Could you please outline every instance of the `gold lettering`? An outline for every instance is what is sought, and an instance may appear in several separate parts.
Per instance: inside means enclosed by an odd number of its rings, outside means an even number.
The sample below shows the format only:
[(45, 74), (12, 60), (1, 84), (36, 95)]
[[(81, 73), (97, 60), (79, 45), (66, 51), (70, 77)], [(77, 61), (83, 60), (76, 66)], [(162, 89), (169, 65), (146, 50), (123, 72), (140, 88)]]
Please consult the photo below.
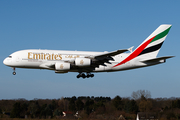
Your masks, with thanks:
[(47, 60), (51, 60), (51, 55), (49, 54), (47, 54)]
[(52, 60), (54, 60), (54, 54), (52, 54)]
[(33, 54), (33, 59), (40, 59), (40, 54)]
[(43, 58), (44, 54), (42, 52), (41, 54), (41, 58), (43, 61)]
[(32, 53), (30, 52), (28, 52), (28, 59), (32, 59), (31, 56)]
[(44, 61), (46, 58), (46, 54), (44, 54), (44, 59), (43, 57)]
[(58, 57), (57, 53), (54, 57), (55, 61), (56, 60), (59, 60), (57, 59)]
[(58, 55), (60, 59), (58, 60), (62, 60), (62, 55)]
[[(51, 53), (53, 54), (45, 53), (36, 53), (28, 52), (28, 59), (36, 59), (49, 60), (62, 60), (62, 55), (61, 54), (57, 54)], [(71, 55), (65, 57), (71, 58), (75, 57)]]

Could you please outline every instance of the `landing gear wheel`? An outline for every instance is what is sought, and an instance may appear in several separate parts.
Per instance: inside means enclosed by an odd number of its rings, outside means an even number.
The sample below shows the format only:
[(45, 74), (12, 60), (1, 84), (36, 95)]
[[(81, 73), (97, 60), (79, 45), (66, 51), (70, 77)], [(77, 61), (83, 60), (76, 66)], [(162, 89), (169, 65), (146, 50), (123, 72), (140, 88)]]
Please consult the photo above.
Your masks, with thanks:
[(13, 72), (13, 75), (16, 75), (16, 72)]
[(78, 78), (82, 77), (83, 79), (91, 77), (91, 78), (94, 77), (94, 74), (92, 74), (88, 72), (86, 76), (84, 73), (80, 73), (77, 75), (77, 79)]
[(94, 74), (89, 75), (92, 77), (94, 77)]
[(91, 76), (89, 74), (85, 77), (89, 78)]
[(85, 79), (86, 77), (86, 76), (83, 72), (82, 74), (82, 78)]
[(13, 75), (16, 75), (15, 68), (13, 68)]
[(78, 75), (77, 74), (77, 78), (80, 78), (82, 76)]

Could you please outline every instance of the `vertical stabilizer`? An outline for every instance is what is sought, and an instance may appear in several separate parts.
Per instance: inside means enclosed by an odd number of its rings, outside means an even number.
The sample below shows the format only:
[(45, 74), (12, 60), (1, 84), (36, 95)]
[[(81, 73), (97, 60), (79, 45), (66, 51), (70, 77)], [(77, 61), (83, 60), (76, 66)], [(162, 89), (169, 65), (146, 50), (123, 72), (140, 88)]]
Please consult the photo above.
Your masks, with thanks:
[(156, 58), (157, 55), (165, 39), (166, 38), (169, 31), (172, 25), (165, 24), (161, 25), (148, 37), (132, 52), (129, 56), (119, 63), (112, 67), (116, 67), (129, 61), (137, 57), (138, 58), (142, 58), (140, 59), (146, 60)]
[(164, 25), (161, 25), (147, 38), (146, 39), (142, 44), (138, 46), (137, 50), (142, 46), (144, 46), (144, 48), (138, 55), (139, 56), (141, 56), (147, 58), (156, 58), (157, 55), (163, 43), (166, 38), (169, 31), (171, 27), (171, 25), (166, 24), (162, 24)]

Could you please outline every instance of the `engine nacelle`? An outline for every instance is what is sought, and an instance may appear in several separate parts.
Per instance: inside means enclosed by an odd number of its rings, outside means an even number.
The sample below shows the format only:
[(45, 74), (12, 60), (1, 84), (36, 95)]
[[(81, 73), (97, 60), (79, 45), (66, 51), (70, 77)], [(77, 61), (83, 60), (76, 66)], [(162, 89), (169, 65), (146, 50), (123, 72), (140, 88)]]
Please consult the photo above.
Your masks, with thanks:
[(70, 63), (61, 62), (57, 62), (56, 64), (55, 62), (55, 70), (59, 71), (63, 71), (70, 70)]
[(76, 58), (75, 61), (75, 66), (83, 67), (84, 66), (90, 66), (91, 64), (91, 59), (85, 58)]

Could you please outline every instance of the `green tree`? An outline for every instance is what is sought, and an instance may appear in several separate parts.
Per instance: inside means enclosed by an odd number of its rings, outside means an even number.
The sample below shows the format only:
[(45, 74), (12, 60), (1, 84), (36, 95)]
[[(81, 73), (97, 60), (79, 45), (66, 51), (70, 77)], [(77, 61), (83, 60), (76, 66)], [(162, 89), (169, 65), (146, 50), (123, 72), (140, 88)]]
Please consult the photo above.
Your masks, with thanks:
[(30, 111), (31, 118), (34, 118), (39, 116), (40, 114), (41, 109), (40, 111), (41, 108), (38, 101), (30, 101), (28, 108), (29, 113)]
[(96, 113), (101, 114), (105, 113), (106, 109), (105, 105), (104, 104), (104, 100), (100, 100), (102, 101), (97, 102), (94, 106)]
[(180, 108), (180, 100), (178, 99), (174, 100), (172, 102), (172, 107), (175, 108)]
[(71, 98), (73, 99), (70, 99), (69, 106), (69, 110), (74, 111), (76, 110), (75, 99)]
[(63, 111), (61, 111), (57, 109), (56, 109), (53, 114), (53, 116), (62, 116), (63, 115), (62, 112)]
[(51, 116), (52, 118), (53, 114), (52, 112), (53, 112), (52, 106), (50, 103), (49, 105), (47, 105), (46, 109), (45, 107), (46, 116)]
[(56, 109), (58, 105), (55, 100), (52, 100), (51, 106), (52, 104), (52, 110), (55, 110)]
[(10, 117), (13, 118), (20, 118), (20, 114), (21, 110), (20, 107), (21, 109), (20, 104), (21, 103), (17, 102), (13, 105), (13, 109), (12, 109)]
[(19, 115), (23, 116), (27, 115), (28, 105), (27, 103), (24, 103), (22, 104), (20, 110), (21, 108), (21, 114)]
[(40, 116), (46, 118), (47, 116), (51, 116), (52, 118), (53, 114), (52, 111), (53, 113), (52, 106), (51, 104), (47, 105), (48, 104), (44, 104), (41, 108), (41, 111)]
[(131, 100), (130, 104), (131, 108), (130, 106), (130, 111), (136, 114), (137, 114), (138, 110), (139, 112), (137, 102), (135, 100)]
[(85, 104), (86, 115), (87, 113), (89, 115), (94, 109), (94, 100), (92, 100), (88, 99)]
[(149, 100), (141, 100), (139, 104), (139, 110), (142, 112), (149, 112), (152, 108), (152, 102)]
[(45, 110), (47, 106), (47, 104), (45, 104), (41, 106), (40, 115), (40, 117), (42, 117), (46, 118), (46, 110)]
[(126, 100), (124, 107), (125, 112), (130, 113), (131, 111), (131, 104), (130, 100)]
[(113, 105), (115, 106), (117, 110), (122, 110), (123, 106), (122, 99), (120, 96), (116, 96), (113, 100)]
[(84, 106), (84, 104), (79, 98), (76, 102), (76, 109), (79, 110), (83, 110)]

